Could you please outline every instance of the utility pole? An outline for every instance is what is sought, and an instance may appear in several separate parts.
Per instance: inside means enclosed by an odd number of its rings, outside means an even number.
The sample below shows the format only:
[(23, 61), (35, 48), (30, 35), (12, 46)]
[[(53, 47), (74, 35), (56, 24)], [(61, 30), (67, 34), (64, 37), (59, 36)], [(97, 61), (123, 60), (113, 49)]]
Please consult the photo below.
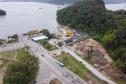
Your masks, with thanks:
[(124, 13), (125, 8), (126, 0), (124, 0), (124, 2), (122, 12), (122, 16)]
[(87, 54), (88, 55), (87, 57), (88, 61), (91, 57), (93, 52), (93, 46), (89, 46), (89, 48)]

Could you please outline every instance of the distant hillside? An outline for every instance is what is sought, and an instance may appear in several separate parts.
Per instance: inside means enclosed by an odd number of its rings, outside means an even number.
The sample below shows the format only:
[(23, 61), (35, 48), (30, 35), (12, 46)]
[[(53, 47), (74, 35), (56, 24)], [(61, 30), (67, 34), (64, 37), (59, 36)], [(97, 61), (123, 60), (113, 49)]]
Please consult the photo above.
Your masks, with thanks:
[(60, 4), (71, 4), (77, 1), (80, 1), (78, 0), (2, 0), (5, 2), (38, 2), (47, 3)]
[(111, 4), (109, 3), (114, 4), (124, 3), (126, 1), (124, 0), (105, 0), (103, 1), (107, 4)]
[(0, 9), (0, 17), (2, 15), (6, 15), (6, 11)]
[[(80, 1), (78, 0), (43, 0), (43, 2), (46, 2), (59, 4), (69, 4), (77, 2), (75, 1)], [(42, 0), (37, 0), (40, 1)]]
[[(125, 74), (126, 72), (126, 16), (119, 12), (121, 11), (115, 12), (114, 12), (106, 10), (104, 2), (101, 0), (83, 0), (69, 7), (59, 10), (57, 13), (58, 18), (57, 19), (60, 24), (62, 24), (66, 25), (75, 29), (79, 29), (90, 34), (93, 38), (101, 42), (103, 45), (108, 51), (111, 57), (114, 61), (114, 64), (118, 66)], [(125, 14), (125, 11), (124, 12)]]
[[(3, 0), (1, 1), (10, 2), (12, 1), (17, 2), (21, 1), (26, 2), (43, 2), (57, 4), (71, 4), (77, 2), (75, 1), (80, 1), (78, 0)], [(117, 3), (115, 4), (119, 3), (123, 3), (125, 1), (123, 0), (104, 0), (105, 3), (110, 3), (112, 4)]]

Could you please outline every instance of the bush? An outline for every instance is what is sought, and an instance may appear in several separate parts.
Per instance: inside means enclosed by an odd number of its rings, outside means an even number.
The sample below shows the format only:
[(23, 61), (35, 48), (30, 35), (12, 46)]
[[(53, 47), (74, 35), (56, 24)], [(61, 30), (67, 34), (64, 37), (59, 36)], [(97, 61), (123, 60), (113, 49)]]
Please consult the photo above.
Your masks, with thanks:
[(42, 33), (47, 36), (50, 34), (49, 30), (45, 29), (41, 30), (40, 33)]
[(49, 43), (48, 41), (44, 40), (40, 40), (39, 43), (43, 45), (42, 46), (46, 49), (50, 51), (53, 50), (57, 49), (57, 47), (56, 46)]

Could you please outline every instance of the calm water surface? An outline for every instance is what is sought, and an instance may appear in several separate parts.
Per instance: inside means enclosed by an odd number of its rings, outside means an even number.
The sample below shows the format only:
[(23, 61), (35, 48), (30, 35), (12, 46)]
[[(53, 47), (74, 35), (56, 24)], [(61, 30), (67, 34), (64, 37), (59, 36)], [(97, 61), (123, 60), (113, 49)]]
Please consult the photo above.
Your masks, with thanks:
[(0, 9), (2, 9), (7, 11), (7, 15), (5, 16), (0, 16), (0, 38), (5, 38), (9, 35), (19, 33), (17, 34), (21, 34), (27, 32), (31, 30), (35, 30), (37, 29), (42, 30), (40, 29), (46, 28), (50, 30), (52, 32), (56, 32), (58, 25), (57, 21), (56, 20), (56, 11), (61, 8), (63, 8), (63, 6), (59, 5), (55, 5), (44, 3), (27, 2), (0, 2)]
[[(0, 16), (0, 39), (5, 38), (9, 35), (15, 34), (18, 33), (16, 34), (21, 34), (27, 32), (31, 30), (36, 30), (36, 29), (40, 30), (46, 28), (50, 30), (52, 32), (56, 32), (57, 30), (58, 24), (56, 20), (56, 14), (57, 10), (61, 9), (62, 8), (67, 6), (61, 5), (57, 5), (44, 3), (32, 2), (0, 2), (0, 9), (2, 9), (6, 11), (7, 11), (7, 15), (5, 16)], [(106, 8), (112, 10), (117, 10), (123, 8), (123, 4), (106, 4)]]

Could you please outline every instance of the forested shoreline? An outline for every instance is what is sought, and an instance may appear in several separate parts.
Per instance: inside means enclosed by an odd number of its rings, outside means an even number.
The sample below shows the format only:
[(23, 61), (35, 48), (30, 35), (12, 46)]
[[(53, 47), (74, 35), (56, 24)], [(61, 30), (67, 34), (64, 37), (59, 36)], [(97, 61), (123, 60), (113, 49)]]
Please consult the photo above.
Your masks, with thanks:
[[(125, 73), (126, 73), (126, 23), (125, 25), (126, 21), (125, 10), (124, 13), (119, 11), (117, 12), (113, 12), (109, 10), (106, 9), (103, 0), (82, 0), (82, 1), (75, 3), (75, 4), (60, 10), (57, 13), (58, 18), (57, 19), (60, 24), (66, 25), (75, 29), (79, 29), (84, 31), (85, 32), (89, 33), (90, 35), (91, 36), (98, 41), (101, 42), (106, 49), (110, 55), (111, 57), (114, 61), (113, 63)], [(121, 11), (123, 11), (122, 9)]]

